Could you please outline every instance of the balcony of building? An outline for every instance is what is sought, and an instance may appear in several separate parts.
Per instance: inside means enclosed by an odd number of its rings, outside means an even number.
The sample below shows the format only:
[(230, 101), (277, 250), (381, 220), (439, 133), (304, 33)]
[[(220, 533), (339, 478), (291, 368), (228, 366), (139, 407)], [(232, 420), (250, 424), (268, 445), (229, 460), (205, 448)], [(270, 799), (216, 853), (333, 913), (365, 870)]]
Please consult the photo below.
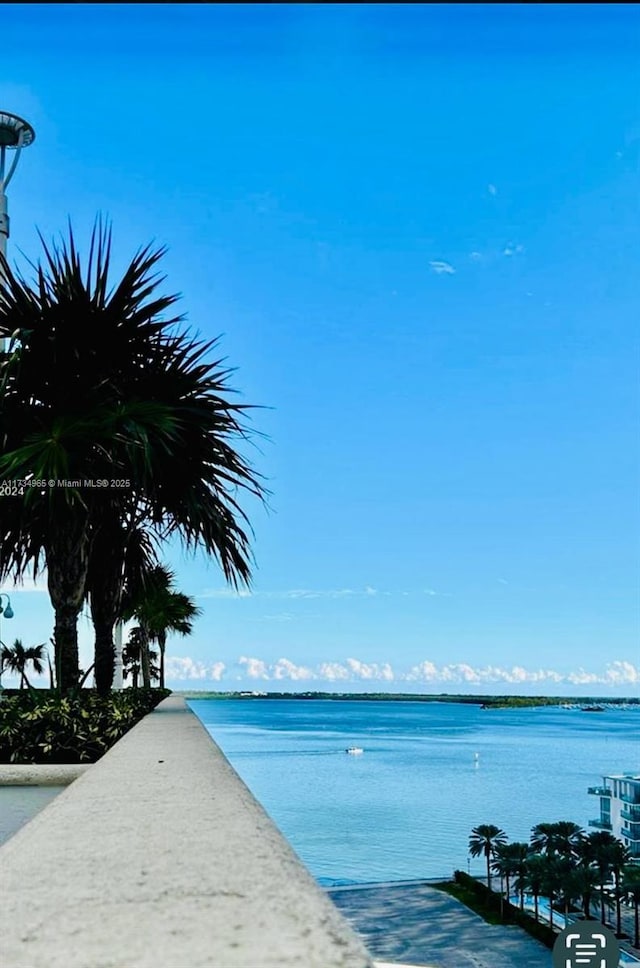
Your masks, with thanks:
[(620, 814), (621, 818), (633, 824), (640, 824), (640, 807), (636, 807), (631, 809), (621, 809)]
[(589, 826), (602, 830), (611, 831), (612, 827), (611, 821), (603, 818), (599, 818), (589, 821)]

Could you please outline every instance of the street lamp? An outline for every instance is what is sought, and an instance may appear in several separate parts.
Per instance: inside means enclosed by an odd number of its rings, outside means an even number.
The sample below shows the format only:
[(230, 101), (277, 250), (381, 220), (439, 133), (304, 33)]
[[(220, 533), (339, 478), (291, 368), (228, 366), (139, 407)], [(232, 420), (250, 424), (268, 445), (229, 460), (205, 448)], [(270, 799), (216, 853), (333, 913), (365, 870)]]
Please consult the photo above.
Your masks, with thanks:
[[(7, 619), (11, 619), (14, 617), (14, 613), (12, 609), (9, 595), (5, 593), (0, 593), (0, 616), (4, 614)], [(1, 678), (3, 669), (3, 658), (0, 651), (0, 693), (2, 690)], [(2, 606), (2, 599), (7, 598), (7, 603), (5, 607)], [(0, 649), (4, 648), (0, 632)]]
[[(6, 193), (6, 189), (15, 171), (22, 149), (32, 144), (35, 138), (35, 132), (30, 124), (16, 115), (5, 112), (0, 112), (0, 253), (6, 260), (7, 242), (10, 232), (10, 224)], [(15, 151), (12, 162), (7, 171), (7, 151)], [(0, 259), (0, 285), (4, 280), (4, 267)], [(2, 339), (0, 346), (2, 352), (6, 352), (6, 340)]]

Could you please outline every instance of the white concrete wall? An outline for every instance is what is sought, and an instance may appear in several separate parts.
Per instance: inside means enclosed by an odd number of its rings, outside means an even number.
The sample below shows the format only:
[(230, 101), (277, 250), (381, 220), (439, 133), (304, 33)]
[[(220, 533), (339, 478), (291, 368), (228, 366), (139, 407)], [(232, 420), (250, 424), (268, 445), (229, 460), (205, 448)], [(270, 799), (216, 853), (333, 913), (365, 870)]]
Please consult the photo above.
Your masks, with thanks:
[(7, 786), (65, 786), (70, 784), (89, 769), (90, 765), (82, 764), (59, 765), (55, 764), (30, 764), (26, 765), (14, 764), (0, 764), (0, 787)]
[(0, 966), (8, 968), (295, 968), (372, 968), (368, 953), (236, 774), (184, 700), (171, 696), (0, 849)]

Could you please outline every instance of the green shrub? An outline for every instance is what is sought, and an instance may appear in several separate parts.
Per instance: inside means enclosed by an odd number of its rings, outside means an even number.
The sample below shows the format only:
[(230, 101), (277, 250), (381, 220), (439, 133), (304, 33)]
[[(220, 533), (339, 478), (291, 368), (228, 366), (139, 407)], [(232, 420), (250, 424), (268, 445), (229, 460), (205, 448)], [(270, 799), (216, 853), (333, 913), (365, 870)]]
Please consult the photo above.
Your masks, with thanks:
[(536, 920), (533, 915), (515, 906), (505, 899), (501, 902), (500, 895), (490, 889), (483, 883), (465, 872), (457, 870), (454, 873), (454, 882), (475, 898), (477, 902), (473, 909), (485, 917), (487, 912), (500, 916), (500, 920), (504, 923), (514, 923), (521, 927), (531, 935), (549, 948), (553, 948), (558, 933), (547, 924)]
[(87, 690), (68, 697), (32, 690), (28, 693), (6, 697), (0, 703), (0, 763), (27, 764), (39, 763), (66, 764), (95, 762), (118, 740), (158, 704), (171, 691), (156, 689), (151, 691), (129, 690), (113, 693), (109, 698), (102, 698)]

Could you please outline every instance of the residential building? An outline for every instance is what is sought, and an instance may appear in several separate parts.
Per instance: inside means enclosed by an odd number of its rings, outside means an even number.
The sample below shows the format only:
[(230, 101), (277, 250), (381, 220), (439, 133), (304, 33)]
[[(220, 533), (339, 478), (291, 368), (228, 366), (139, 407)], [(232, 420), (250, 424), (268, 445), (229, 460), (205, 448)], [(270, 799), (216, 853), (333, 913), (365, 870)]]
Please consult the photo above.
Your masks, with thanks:
[(605, 775), (601, 786), (590, 787), (587, 792), (600, 798), (600, 817), (589, 822), (589, 826), (611, 832), (627, 846), (632, 857), (640, 862), (640, 773), (630, 774)]

